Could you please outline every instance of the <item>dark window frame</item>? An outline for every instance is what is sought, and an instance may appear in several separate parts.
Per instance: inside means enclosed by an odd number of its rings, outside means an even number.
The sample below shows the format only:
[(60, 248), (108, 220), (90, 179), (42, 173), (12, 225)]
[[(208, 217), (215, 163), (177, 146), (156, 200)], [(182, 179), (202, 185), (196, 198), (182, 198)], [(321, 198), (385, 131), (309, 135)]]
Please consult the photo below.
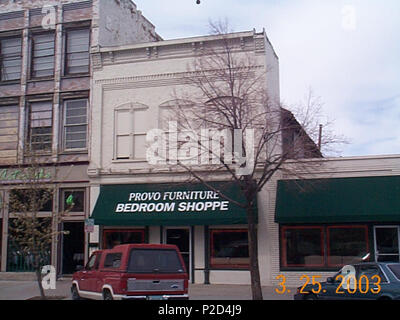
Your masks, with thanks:
[[(62, 121), (61, 123), (62, 127), (61, 144), (63, 152), (83, 152), (88, 150), (89, 144), (89, 98), (86, 97), (65, 99), (62, 102)], [(85, 123), (75, 124), (67, 124), (67, 103), (76, 101), (86, 101), (86, 119)], [(67, 129), (73, 127), (82, 127), (85, 126), (85, 136), (86, 134), (85, 141), (86, 145), (82, 148), (67, 148)], [(78, 140), (81, 141), (83, 140)]]
[[(16, 82), (20, 82), (22, 77), (22, 62), (23, 52), (22, 54), (23, 46), (23, 38), (21, 34), (17, 34), (19, 35), (1, 37), (0, 40), (0, 83)], [(5, 59), (10, 59), (19, 60), (20, 65), (19, 76), (18, 78), (14, 79), (3, 79), (3, 60), (7, 60)], [(7, 40), (14, 39), (19, 37), (21, 46), (20, 47), (20, 52), (16, 54), (9, 54), (5, 57), (3, 57), (2, 48), (2, 40)]]
[(320, 240), (321, 250), (321, 255), (324, 261), (325, 260), (324, 231), (324, 227), (322, 226), (281, 226), (280, 230), (281, 234), (281, 238), (280, 236), (281, 241), (280, 260), (281, 267), (288, 268), (323, 268), (325, 263), (321, 264), (299, 265), (288, 265), (287, 261), (287, 247), (286, 243), (287, 243), (285, 236), (285, 231), (290, 229), (294, 230), (295, 229), (319, 229), (321, 232)]
[[(47, 154), (52, 152), (53, 147), (54, 131), (54, 124), (53, 126), (54, 117), (53, 106), (54, 108), (53, 101), (48, 99), (47, 100), (37, 101), (32, 101), (28, 103), (28, 110), (27, 114), (28, 118), (28, 131), (27, 133), (28, 137), (28, 141), (30, 145), (30, 152)], [(41, 142), (33, 143), (38, 145), (43, 144), (50, 144), (49, 148), (40, 149), (36, 149), (32, 147), (32, 129), (35, 128), (43, 128), (43, 126), (37, 127), (32, 127), (32, 121), (36, 119), (32, 119), (32, 106), (36, 104), (40, 104), (41, 103), (46, 104), (50, 104), (51, 106), (51, 118), (47, 118), (41, 119), (39, 120), (50, 120), (51, 126), (51, 132), (46, 134), (43, 134), (43, 136), (49, 136), (51, 137), (50, 142), (46, 143), (39, 143)], [(38, 136), (41, 134), (36, 134), (33, 136)], [(45, 111), (37, 111), (40, 112), (47, 112)], [(48, 128), (50, 127), (45, 127)]]
[(87, 192), (86, 188), (64, 188), (62, 189), (61, 190), (61, 195), (60, 199), (62, 203), (61, 202), (61, 207), (62, 211), (64, 211), (68, 210), (68, 207), (66, 203), (66, 199), (65, 197), (66, 193), (83, 192), (83, 211), (72, 211), (75, 209), (71, 208), (73, 209), (67, 214), (72, 215), (84, 215), (87, 209), (86, 196), (86, 192)]
[(246, 233), (247, 236), (248, 234), (248, 230), (246, 229), (210, 229), (209, 232), (209, 239), (210, 243), (209, 256), (210, 269), (220, 269), (245, 270), (249, 270), (250, 266), (250, 256), (249, 259), (248, 257), (249, 261), (247, 264), (233, 264), (213, 263), (212, 261), (215, 254), (214, 243), (214, 239), (213, 235), (219, 233)]
[[(64, 46), (63, 58), (64, 60), (64, 70), (63, 75), (67, 77), (70, 76), (85, 76), (90, 75), (91, 69), (90, 49), (91, 47), (91, 37), (92, 33), (91, 30), (91, 26), (80, 26), (78, 27), (66, 27), (64, 30), (64, 42), (63, 40)], [(82, 30), (87, 30), (89, 34), (88, 55), (88, 71), (84, 72), (70, 72), (69, 67), (70, 69), (68, 62), (68, 55), (79, 53), (86, 53), (86, 51), (72, 52), (68, 52), (68, 43), (70, 36), (69, 37), (70, 32), (79, 31), (84, 31)]]
[[(349, 224), (343, 225), (339, 224), (325, 225), (319, 224), (321, 225), (281, 225), (279, 229), (280, 236), (279, 237), (280, 241), (279, 245), (280, 263), (280, 269), (284, 271), (309, 271), (313, 270), (326, 271), (333, 271), (339, 268), (343, 267), (343, 265), (332, 264), (328, 264), (329, 256), (328, 245), (329, 247), (329, 241), (328, 228), (330, 229), (335, 228), (362, 229), (365, 231), (365, 241), (367, 253), (371, 251), (370, 242), (370, 232), (368, 224)], [(286, 249), (285, 230), (290, 229), (307, 229), (314, 228), (321, 229), (321, 248), (323, 251), (322, 258), (323, 256), (323, 265), (291, 265), (285, 264), (286, 254)]]
[[(32, 33), (30, 36), (30, 68), (29, 72), (30, 80), (43, 79), (53, 79), (55, 75), (56, 52), (56, 33), (54, 32), (43, 32), (39, 33)], [(52, 71), (53, 71), (51, 75), (37, 76), (34, 75), (34, 64), (35, 58), (44, 58), (42, 57), (35, 57), (34, 53), (35, 51), (35, 37), (42, 36), (44, 35), (52, 35), (53, 37), (53, 55), (47, 55), (43, 57), (53, 57), (53, 67)]]

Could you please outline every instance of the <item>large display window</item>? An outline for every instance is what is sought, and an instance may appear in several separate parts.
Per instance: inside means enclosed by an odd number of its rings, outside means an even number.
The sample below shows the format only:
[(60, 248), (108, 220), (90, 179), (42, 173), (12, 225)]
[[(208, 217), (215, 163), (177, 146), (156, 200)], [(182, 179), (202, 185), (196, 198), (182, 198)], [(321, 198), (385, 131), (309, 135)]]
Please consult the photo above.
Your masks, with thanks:
[(210, 230), (210, 264), (211, 268), (220, 269), (249, 269), (249, 264), (248, 235), (247, 229), (231, 230), (217, 229), (219, 230)]
[(145, 229), (105, 229), (103, 232), (103, 249), (111, 249), (117, 245), (126, 244), (145, 243)]
[(334, 269), (349, 264), (361, 262), (369, 252), (368, 233), (368, 227), (365, 225), (347, 225), (343, 226), (281, 226), (281, 267), (286, 268), (301, 268), (310, 269), (314, 268), (323, 269)]

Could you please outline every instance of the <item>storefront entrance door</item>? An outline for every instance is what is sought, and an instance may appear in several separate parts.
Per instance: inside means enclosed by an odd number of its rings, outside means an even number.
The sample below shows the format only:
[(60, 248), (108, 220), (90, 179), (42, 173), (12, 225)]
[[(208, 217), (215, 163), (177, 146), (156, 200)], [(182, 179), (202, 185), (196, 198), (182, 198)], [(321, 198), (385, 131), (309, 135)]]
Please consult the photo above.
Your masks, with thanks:
[(400, 254), (399, 247), (400, 249), (399, 226), (377, 226), (374, 228), (375, 242), (375, 258), (377, 262), (400, 262)]
[(190, 228), (166, 228), (165, 231), (165, 243), (168, 244), (176, 245), (179, 249), (181, 253), (186, 266), (187, 271), (190, 278), (191, 271), (191, 267), (190, 263), (191, 259), (191, 253), (190, 246), (191, 248), (190, 237)]
[(75, 272), (78, 265), (84, 265), (84, 243), (85, 239), (84, 228), (84, 222), (63, 222), (63, 231), (68, 231), (69, 234), (63, 235), (62, 248), (62, 274), (65, 275), (73, 274)]

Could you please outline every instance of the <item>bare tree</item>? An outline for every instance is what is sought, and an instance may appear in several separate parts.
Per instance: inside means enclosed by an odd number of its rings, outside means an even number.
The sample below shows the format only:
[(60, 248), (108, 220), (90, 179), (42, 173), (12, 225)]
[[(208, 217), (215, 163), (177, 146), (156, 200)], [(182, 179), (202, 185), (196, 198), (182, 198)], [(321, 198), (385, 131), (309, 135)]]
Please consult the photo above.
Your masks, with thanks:
[(331, 155), (336, 156), (340, 155), (339, 146), (350, 143), (344, 135), (337, 134), (334, 130), (333, 125), (334, 127), (335, 120), (324, 115), (324, 104), (321, 97), (317, 96), (312, 88), (310, 87), (304, 98), (295, 105), (286, 107), (286, 108), (291, 110), (301, 126), (310, 138), (317, 143), (319, 148), (324, 155)]
[[(219, 45), (210, 45), (201, 52), (190, 67), (185, 79), (186, 89), (177, 88), (174, 95), (174, 107), (163, 117), (162, 122), (169, 121), (169, 135), (177, 135), (175, 146), (169, 138), (168, 149), (177, 149), (175, 153), (166, 153), (164, 144), (159, 155), (162, 163), (179, 166), (189, 173), (193, 180), (198, 181), (219, 194), (223, 198), (245, 209), (247, 214), (251, 283), (253, 299), (258, 300), (263, 298), (261, 286), (258, 256), (258, 242), (257, 223), (258, 213), (255, 209), (258, 194), (278, 170), (289, 170), (283, 166), (288, 159), (298, 159), (306, 157), (321, 157), (321, 153), (317, 149), (315, 143), (309, 138), (290, 112), (281, 107), (280, 102), (268, 94), (266, 77), (271, 68), (265, 65), (264, 60), (257, 59), (254, 54), (245, 53), (238, 37), (227, 33), (227, 23), (211, 23), (212, 34), (218, 35), (215, 40)], [(210, 182), (220, 176), (237, 185), (241, 191), (244, 200), (233, 199), (222, 190), (216, 190)]]
[[(50, 264), (51, 254), (51, 245), (54, 238), (55, 240), (60, 233), (69, 234), (57, 229), (63, 215), (67, 214), (73, 208), (73, 201), (70, 202), (65, 212), (54, 212), (52, 204), (56, 197), (56, 178), (58, 174), (57, 167), (47, 164), (52, 162), (46, 157), (35, 151), (30, 150), (30, 144), (26, 142), (25, 159), (25, 163), (15, 167), (15, 177), (18, 182), (10, 193), (9, 205), (10, 211), (10, 240), (14, 243), (19, 253), (19, 257), (36, 273), (36, 278), (42, 300), (47, 298), (42, 283), (42, 267)], [(51, 211), (51, 216), (44, 215), (43, 211)]]

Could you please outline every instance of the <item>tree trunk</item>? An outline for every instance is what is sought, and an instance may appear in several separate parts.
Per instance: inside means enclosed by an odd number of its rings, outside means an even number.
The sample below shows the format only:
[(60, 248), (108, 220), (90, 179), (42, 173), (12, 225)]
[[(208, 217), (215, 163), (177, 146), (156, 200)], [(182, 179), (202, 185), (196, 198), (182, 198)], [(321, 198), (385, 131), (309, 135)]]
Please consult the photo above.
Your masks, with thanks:
[(42, 300), (46, 300), (46, 296), (42, 285), (42, 276), (41, 272), (40, 267), (36, 269), (36, 274), (37, 282), (38, 284), (41, 297)]
[(250, 263), (251, 286), (252, 292), (252, 296), (253, 300), (263, 300), (263, 296), (262, 291), (260, 277), (258, 255), (258, 242), (257, 227), (256, 223), (255, 214), (253, 207), (249, 204), (247, 208), (248, 226), (249, 249)]

